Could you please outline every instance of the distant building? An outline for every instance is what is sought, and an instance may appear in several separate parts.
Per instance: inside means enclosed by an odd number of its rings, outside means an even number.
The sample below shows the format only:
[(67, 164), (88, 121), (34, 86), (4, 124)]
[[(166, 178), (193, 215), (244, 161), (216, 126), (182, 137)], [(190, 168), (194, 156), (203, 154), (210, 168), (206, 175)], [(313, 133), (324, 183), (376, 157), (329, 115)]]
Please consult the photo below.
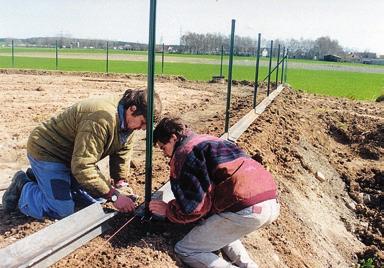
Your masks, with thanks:
[(177, 53), (178, 51), (176, 47), (172, 46), (168, 46), (168, 49), (167, 49), (169, 53)]
[(359, 56), (359, 57), (363, 59), (363, 58), (366, 59), (373, 59), (377, 58), (377, 57), (376, 53), (368, 52), (356, 52), (355, 54)]
[(261, 54), (262, 54), (262, 57), (267, 57), (268, 55), (268, 49), (264, 48)]
[(362, 59), (359, 55), (354, 52), (349, 52), (348, 55), (347, 53), (343, 59), (343, 61), (348, 62), (356, 63), (360, 63)]
[(365, 64), (383, 65), (384, 65), (384, 59), (374, 59), (364, 58), (363, 60), (362, 58), (362, 63)]
[(123, 50), (133, 50), (131, 45), (130, 44), (127, 44), (123, 45)]
[(324, 61), (335, 62), (339, 62), (341, 61), (341, 57), (337, 56), (338, 55), (334, 55), (328, 54), (330, 55), (325, 55), (324, 57)]

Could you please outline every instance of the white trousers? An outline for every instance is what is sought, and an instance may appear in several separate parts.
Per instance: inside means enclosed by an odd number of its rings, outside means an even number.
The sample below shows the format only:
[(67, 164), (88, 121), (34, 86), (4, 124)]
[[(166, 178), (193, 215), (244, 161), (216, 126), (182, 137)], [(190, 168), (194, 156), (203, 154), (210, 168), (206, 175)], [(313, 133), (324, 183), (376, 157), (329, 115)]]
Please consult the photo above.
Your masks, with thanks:
[[(280, 206), (275, 199), (268, 200), (247, 208), (235, 213), (227, 212), (215, 214), (203, 221), (197, 226), (192, 229), (184, 238), (175, 245), (175, 253), (180, 257), (183, 262), (192, 267), (213, 267), (217, 268), (226, 267), (258, 267), (256, 263), (251, 259), (246, 250), (239, 239), (248, 234), (276, 220), (280, 211)], [(212, 252), (220, 249), (232, 262), (228, 262)]]

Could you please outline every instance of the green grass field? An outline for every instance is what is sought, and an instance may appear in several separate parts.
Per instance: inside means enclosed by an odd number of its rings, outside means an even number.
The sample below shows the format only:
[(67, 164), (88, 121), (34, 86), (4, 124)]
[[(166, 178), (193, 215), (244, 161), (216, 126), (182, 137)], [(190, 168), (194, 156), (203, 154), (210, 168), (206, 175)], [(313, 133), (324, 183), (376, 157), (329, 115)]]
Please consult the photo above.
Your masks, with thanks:
[(374, 100), (379, 96), (384, 94), (384, 75), (382, 74), (365, 73), (345, 72), (321, 71), (316, 71), (296, 69), (296, 70), (288, 70), (288, 83), (292, 85), (296, 89), (301, 89), (307, 92), (315, 93), (323, 95), (348, 97), (348, 98), (360, 100)]
[[(311, 64), (333, 66), (361, 66), (365, 68), (384, 68), (383, 66), (371, 65), (356, 63), (339, 62), (337, 63), (320, 61), (303, 59), (290, 59), (290, 62), (295, 63)], [(68, 48), (58, 49), (59, 56), (61, 54), (106, 54), (106, 49), (100, 49)], [(55, 57), (55, 48), (38, 48), (16, 47), (14, 51), (16, 57), (18, 52), (27, 53), (44, 53), (49, 54), (53, 57)], [(180, 57), (184, 58), (207, 59), (211, 59), (220, 60), (220, 55), (192, 54), (165, 53), (165, 57)], [(147, 55), (147, 51), (115, 50), (111, 48), (109, 50), (109, 54), (130, 55)], [(234, 56), (234, 61), (238, 60), (242, 60), (255, 61), (255, 56)], [(10, 47), (0, 47), (0, 53), (4, 54), (8, 54), (10, 57), (12, 52)], [(269, 62), (269, 58), (265, 57), (261, 57), (260, 60), (263, 62)], [(224, 55), (223, 60), (224, 62), (228, 62), (228, 56)], [(273, 63), (275, 64), (277, 59), (273, 58)], [(156, 52), (156, 55), (161, 55), (161, 52)]]
[[(384, 75), (382, 74), (343, 72), (295, 69), (288, 69), (288, 83), (292, 85), (295, 89), (301, 89), (308, 92), (326, 95), (347, 97), (352, 99), (373, 100), (384, 93)], [(209, 81), (213, 75), (218, 75), (220, 70), (220, 66), (211, 64), (171, 63), (166, 62), (164, 66), (164, 75), (180, 75), (190, 80)], [(106, 72), (106, 62), (102, 60), (68, 59), (59, 59), (59, 70), (68, 71), (79, 71), (102, 72)], [(15, 57), (15, 68), (28, 69), (38, 69), (55, 70), (55, 58), (48, 58)], [(136, 73), (147, 74), (147, 63), (134, 61), (109, 61), (109, 72), (124, 73)], [(234, 65), (233, 72), (233, 79), (238, 80), (248, 80), (253, 81), (255, 76), (255, 68), (252, 66)], [(0, 68), (10, 68), (12, 65), (12, 57), (0, 56)], [(263, 79), (267, 73), (267, 67), (260, 67), (259, 81)], [(156, 63), (156, 73), (161, 75), (161, 63)], [(223, 66), (223, 74), (227, 76), (228, 66)], [(275, 73), (270, 80), (275, 82)]]

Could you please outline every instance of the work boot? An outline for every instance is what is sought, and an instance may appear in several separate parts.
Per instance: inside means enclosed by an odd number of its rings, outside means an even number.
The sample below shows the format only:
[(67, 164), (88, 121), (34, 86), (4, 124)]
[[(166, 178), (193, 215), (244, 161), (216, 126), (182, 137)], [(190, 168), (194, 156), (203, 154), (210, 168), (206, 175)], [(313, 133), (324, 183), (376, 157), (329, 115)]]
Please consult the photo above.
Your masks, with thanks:
[(27, 168), (26, 173), (26, 174), (28, 177), (32, 182), (36, 182), (37, 181), (36, 177), (31, 168)]
[(9, 212), (16, 211), (18, 208), (18, 203), (21, 193), (23, 187), (26, 183), (30, 181), (24, 171), (21, 170), (16, 172), (12, 179), (11, 183), (5, 192), (2, 198), (2, 204), (5, 211)]

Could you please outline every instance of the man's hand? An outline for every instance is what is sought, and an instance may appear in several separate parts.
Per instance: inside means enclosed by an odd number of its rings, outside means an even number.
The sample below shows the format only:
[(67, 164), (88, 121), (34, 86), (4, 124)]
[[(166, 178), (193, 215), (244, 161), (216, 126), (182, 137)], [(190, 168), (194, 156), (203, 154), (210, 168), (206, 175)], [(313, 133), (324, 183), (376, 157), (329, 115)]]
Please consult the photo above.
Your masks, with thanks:
[(123, 188), (124, 187), (128, 187), (128, 183), (125, 178), (121, 178), (117, 179), (111, 179), (110, 182), (111, 180), (111, 185), (115, 187), (117, 189)]
[(161, 218), (165, 218), (166, 216), (166, 212), (168, 205), (166, 202), (158, 200), (152, 200), (149, 205), (149, 208), (151, 212), (152, 213), (156, 216), (157, 216)]
[(117, 199), (113, 204), (115, 208), (121, 212), (127, 212), (125, 213), (131, 212), (135, 210), (135, 205), (133, 201), (129, 197), (122, 194), (118, 195)]

